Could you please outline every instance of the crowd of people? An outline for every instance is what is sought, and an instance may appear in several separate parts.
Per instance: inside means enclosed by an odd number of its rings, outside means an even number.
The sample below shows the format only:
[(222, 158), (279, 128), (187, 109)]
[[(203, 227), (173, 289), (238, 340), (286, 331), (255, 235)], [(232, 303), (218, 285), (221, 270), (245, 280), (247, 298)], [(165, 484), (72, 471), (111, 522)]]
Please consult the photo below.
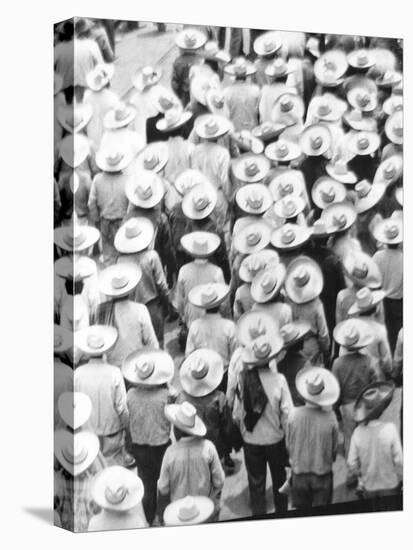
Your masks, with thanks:
[[(334, 466), (338, 452), (346, 457), (347, 483), (358, 499), (380, 499), (402, 491), (402, 416), (390, 419), (385, 413), (401, 393), (403, 378), (403, 116), (402, 42), (391, 39), (186, 26), (174, 35), (177, 48), (170, 83), (162, 82), (162, 67), (138, 65), (131, 77), (132, 92), (125, 101), (110, 86), (117, 67), (114, 46), (101, 21), (77, 18), (55, 27), (54, 93), (55, 111), (54, 190), (55, 522), (62, 527), (79, 531), (218, 522), (223, 488), (234, 471), (234, 453), (241, 450), (248, 478), (249, 504), (253, 517), (266, 514), (267, 467), (270, 473), (275, 516), (285, 516), (290, 508), (306, 511), (333, 504)], [(178, 327), (175, 349), (166, 338), (170, 327)]]

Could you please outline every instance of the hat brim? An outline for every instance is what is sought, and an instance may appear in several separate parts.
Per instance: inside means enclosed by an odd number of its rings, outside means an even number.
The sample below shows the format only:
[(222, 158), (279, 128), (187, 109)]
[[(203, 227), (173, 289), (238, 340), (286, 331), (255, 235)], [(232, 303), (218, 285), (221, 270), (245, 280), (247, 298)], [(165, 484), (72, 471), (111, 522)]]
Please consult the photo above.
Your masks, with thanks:
[(154, 235), (154, 227), (150, 221), (144, 218), (140, 218), (141, 230), (138, 236), (131, 238), (126, 238), (126, 225), (121, 226), (115, 236), (114, 245), (117, 251), (126, 254), (138, 253), (146, 249), (152, 242)]
[(206, 427), (204, 423), (197, 414), (195, 418), (195, 423), (193, 427), (190, 427), (186, 425), (181, 423), (177, 417), (177, 413), (181, 406), (176, 404), (165, 405), (165, 415), (168, 420), (176, 427), (185, 433), (191, 435), (201, 437), (205, 436), (207, 431)]
[[(93, 433), (85, 431), (78, 432), (74, 434), (66, 430), (61, 429), (54, 432), (54, 452), (57, 459), (61, 466), (70, 474), (74, 477), (76, 477), (88, 469), (96, 458), (99, 452), (99, 438)], [(87, 449), (87, 454), (83, 461), (76, 464), (69, 462), (64, 455), (63, 450), (64, 446), (73, 449), (75, 438), (82, 439)]]
[(275, 140), (279, 136), (287, 129), (295, 125), (295, 122), (291, 120), (289, 123), (285, 122), (270, 122), (268, 121), (255, 127), (251, 131), (253, 136), (261, 140), (266, 144)]
[(242, 152), (250, 152), (258, 155), (264, 153), (264, 143), (257, 137), (256, 137), (251, 133), (247, 139), (242, 138), (240, 132), (233, 134), (233, 138), (236, 144)]
[(399, 229), (398, 236), (393, 239), (386, 237), (384, 230), (383, 224), (379, 223), (373, 230), (373, 235), (376, 240), (381, 243), (386, 244), (401, 244), (403, 241), (403, 228), (402, 224), (399, 225)]
[[(232, 160), (232, 171), (235, 177), (239, 180), (243, 182), (250, 183), (257, 183), (263, 180), (267, 174), (270, 169), (270, 164), (268, 159), (260, 155), (255, 155), (247, 154)], [(256, 163), (258, 168), (258, 172), (252, 175), (245, 174), (245, 163), (250, 160)]]
[[(306, 128), (300, 137), (299, 144), (301, 148), (302, 152), (308, 156), (313, 156), (315, 157), (324, 155), (328, 150), (331, 146), (332, 142), (331, 134), (327, 127), (320, 125), (313, 125)], [(317, 133), (317, 137), (322, 137), (322, 144), (319, 149), (314, 149), (311, 145), (310, 136), (315, 133)]]
[(194, 206), (192, 199), (192, 192), (195, 187), (190, 190), (184, 197), (181, 204), (182, 206), (182, 210), (185, 216), (190, 219), (197, 220), (205, 219), (207, 217), (214, 211), (217, 204), (218, 199), (217, 194), (211, 184), (207, 184), (212, 188), (209, 190), (207, 190), (209, 201), (208, 205), (202, 210), (197, 210)]
[[(205, 45), (207, 41), (207, 37), (204, 33), (199, 30), (195, 28), (187, 28), (178, 33), (175, 38), (175, 42), (178, 47), (185, 50), (197, 50), (201, 48)], [(185, 36), (189, 34), (195, 38), (195, 42), (191, 45), (187, 45), (189, 44), (185, 40)]]
[[(139, 153), (136, 159), (136, 165), (139, 170), (145, 170), (157, 173), (161, 171), (166, 165), (168, 161), (168, 145), (164, 142), (155, 142), (146, 146), (143, 151)], [(152, 152), (157, 155), (158, 161), (154, 168), (149, 168), (145, 166), (145, 156)]]
[(250, 347), (246, 347), (242, 352), (241, 358), (243, 363), (249, 366), (256, 367), (266, 365), (276, 357), (278, 353), (282, 350), (283, 345), (283, 341), (281, 337), (276, 332), (272, 337), (270, 342), (271, 350), (266, 357), (261, 358), (257, 358), (253, 351)]
[(293, 250), (299, 248), (309, 240), (312, 234), (312, 230), (310, 228), (295, 224), (294, 223), (295, 235), (295, 239), (290, 243), (284, 243), (282, 240), (282, 231), (284, 226), (274, 230), (271, 236), (271, 243), (276, 249), (283, 250)]
[(279, 162), (290, 162), (300, 157), (302, 153), (301, 149), (299, 145), (292, 142), (288, 144), (288, 155), (280, 156), (277, 152), (277, 143), (272, 143), (266, 146), (264, 154), (267, 158), (272, 161)]
[[(285, 280), (286, 270), (283, 264), (279, 263), (278, 265), (272, 266), (267, 270), (260, 272), (253, 280), (251, 286), (251, 295), (253, 299), (256, 303), (266, 303), (272, 299), (281, 292), (282, 286)], [(277, 283), (273, 289), (269, 293), (265, 293), (261, 285), (262, 279), (268, 271), (271, 271), (271, 274), (275, 275)]]
[[(349, 319), (342, 321), (335, 326), (333, 333), (334, 340), (341, 346), (349, 350), (356, 350), (364, 348), (369, 345), (374, 341), (374, 334), (368, 330), (368, 326), (366, 322), (361, 319)], [(359, 339), (355, 343), (349, 344), (345, 339), (345, 327), (350, 323), (357, 328), (360, 335)]]
[[(213, 233), (199, 231), (187, 234), (182, 236), (180, 242), (185, 251), (189, 253), (192, 257), (197, 258), (207, 258), (214, 254), (220, 246), (221, 240), (219, 236)], [(207, 250), (201, 252), (194, 249), (193, 245), (193, 241), (195, 236), (194, 233), (206, 236), (207, 240)]]
[(137, 72), (132, 79), (132, 83), (135, 88), (141, 92), (148, 88), (157, 85), (161, 79), (162, 75), (162, 71), (159, 69), (154, 70), (154, 71), (150, 81), (145, 83), (143, 77), (142, 69)]
[[(90, 356), (101, 356), (112, 348), (116, 343), (118, 336), (117, 329), (111, 326), (103, 325), (91, 325), (83, 329), (76, 332), (74, 338), (75, 345), (81, 352)], [(97, 331), (104, 341), (103, 345), (98, 349), (90, 347), (87, 341), (89, 336)]]
[[(224, 374), (224, 368), (223, 361), (220, 355), (212, 349), (201, 348), (194, 351), (184, 359), (179, 371), (180, 380), (183, 388), (186, 393), (194, 397), (203, 397), (209, 394), (217, 388), (221, 382)], [(205, 355), (209, 366), (208, 373), (204, 378), (198, 379), (194, 378), (191, 374), (191, 364), (199, 358), (205, 357)]]
[(244, 313), (238, 320), (236, 330), (237, 328), (237, 337), (239, 342), (244, 346), (248, 346), (253, 342), (254, 338), (250, 333), (251, 328), (260, 324), (264, 330), (264, 334), (272, 338), (272, 336), (278, 332), (277, 322), (268, 314), (264, 312), (251, 310), (251, 311)]
[(334, 198), (332, 202), (328, 202), (324, 200), (320, 191), (321, 185), (330, 178), (321, 177), (315, 182), (311, 191), (312, 199), (316, 206), (323, 210), (328, 206), (337, 202), (341, 202), (345, 200), (347, 195), (347, 192), (343, 184), (333, 179), (329, 181), (329, 186), (332, 186), (334, 189)]
[(367, 196), (356, 200), (356, 204), (355, 206), (358, 214), (366, 212), (378, 204), (383, 197), (386, 189), (385, 185), (381, 183), (376, 183), (372, 185), (372, 186), (370, 191)]
[(254, 64), (250, 62), (246, 61), (246, 71), (242, 73), (237, 73), (235, 64), (231, 63), (227, 64), (224, 68), (224, 72), (232, 76), (237, 76), (246, 77), (254, 75), (256, 72), (256, 68)]
[(335, 180), (341, 183), (348, 185), (353, 185), (357, 183), (358, 179), (356, 174), (352, 171), (347, 170), (344, 174), (338, 174), (334, 169), (334, 164), (326, 164), (326, 171), (329, 176)]
[[(132, 472), (118, 465), (114, 465), (107, 467), (99, 472), (94, 478), (91, 490), (91, 494), (92, 498), (97, 505), (106, 510), (111, 510), (117, 512), (125, 512), (130, 510), (137, 506), (142, 500), (144, 493), (144, 487), (140, 478)], [(124, 499), (117, 504), (110, 503), (105, 496), (105, 492), (112, 479), (118, 479), (120, 474), (128, 486), (128, 490)]]
[[(356, 423), (366, 422), (375, 419), (379, 418), (384, 411), (388, 406), (392, 400), (394, 394), (395, 386), (393, 382), (377, 382), (370, 384), (364, 388), (357, 398), (354, 407), (354, 419)], [(366, 410), (362, 403), (362, 397), (367, 390), (376, 389), (381, 389), (382, 398), (379, 404), (371, 410)]]
[(55, 245), (64, 250), (70, 252), (80, 252), (86, 250), (95, 244), (99, 240), (100, 236), (99, 230), (91, 226), (82, 226), (82, 228), (85, 232), (85, 240), (81, 244), (75, 245), (68, 244), (65, 238), (68, 234), (73, 235), (73, 226), (65, 226), (63, 227), (59, 227), (54, 230), (54, 241)]
[[(138, 284), (142, 276), (142, 271), (138, 264), (134, 263), (128, 264), (123, 262), (120, 264), (116, 264), (107, 268), (100, 273), (99, 278), (99, 288), (101, 292), (107, 296), (114, 297), (119, 297), (126, 296), (134, 290)], [(121, 288), (114, 288), (111, 282), (114, 272), (120, 268), (126, 273), (127, 281), (126, 285)]]
[(54, 266), (54, 274), (61, 278), (71, 280), (82, 280), (88, 278), (97, 273), (96, 262), (87, 256), (73, 257), (63, 256), (55, 261)]
[[(311, 404), (323, 407), (328, 407), (334, 405), (338, 400), (340, 393), (340, 389), (338, 381), (332, 373), (323, 367), (305, 367), (297, 373), (295, 381), (296, 387), (298, 392), (305, 401)], [(316, 375), (317, 371), (322, 375), (325, 386), (323, 391), (318, 395), (310, 395), (307, 389), (306, 382), (308, 375), (314, 373)]]
[[(132, 353), (125, 359), (121, 368), (122, 374), (126, 380), (135, 385), (148, 386), (155, 386), (170, 383), (174, 375), (174, 364), (173, 360), (169, 354), (161, 350), (137, 350)], [(148, 360), (153, 361), (155, 366), (151, 375), (146, 378), (141, 378), (137, 375), (136, 368), (137, 361), (143, 363)]]
[(382, 284), (382, 276), (380, 270), (375, 262), (369, 256), (366, 260), (368, 271), (367, 276), (362, 278), (355, 276), (350, 270), (350, 266), (348, 265), (349, 255), (343, 259), (343, 267), (346, 275), (351, 281), (356, 283), (358, 286), (365, 287), (372, 289), (377, 289), (381, 288)]
[(214, 511), (214, 502), (207, 497), (201, 496), (192, 497), (196, 500), (199, 513), (197, 516), (189, 520), (183, 520), (179, 518), (179, 509), (182, 499), (179, 499), (172, 502), (165, 508), (163, 519), (166, 526), (171, 526), (194, 525), (206, 522), (212, 515)]
[(192, 118), (193, 114), (191, 111), (183, 111), (180, 120), (171, 125), (168, 125), (167, 121), (164, 117), (156, 122), (156, 127), (159, 131), (164, 132), (170, 132), (177, 129), (181, 127), (185, 124)]
[[(356, 222), (357, 218), (357, 213), (355, 207), (350, 203), (346, 201), (340, 202), (342, 203), (337, 202), (327, 207), (322, 211), (320, 219), (326, 225), (327, 231), (330, 234), (346, 231), (348, 229)], [(333, 224), (334, 216), (340, 215), (344, 214), (346, 218), (346, 222), (343, 227), (339, 227)]]
[(296, 333), (293, 339), (287, 342), (285, 340), (283, 344), (283, 349), (285, 350), (301, 342), (311, 331), (311, 326), (308, 322), (293, 321), (293, 325), (296, 329)]
[(380, 144), (380, 137), (377, 133), (373, 132), (363, 132), (369, 134), (369, 146), (365, 149), (360, 149), (357, 144), (357, 140), (358, 138), (356, 133), (349, 141), (348, 146), (349, 149), (354, 155), (365, 156), (369, 155), (373, 153), (379, 148)]
[(196, 133), (200, 138), (208, 140), (212, 139), (216, 139), (225, 135), (233, 129), (233, 125), (229, 120), (222, 116), (216, 115), (203, 115), (207, 117), (215, 116), (217, 120), (218, 124), (218, 128), (214, 134), (208, 134), (206, 131), (206, 126), (204, 122), (198, 119), (196, 123), (194, 128)]
[[(395, 154), (388, 158), (380, 164), (376, 171), (375, 175), (373, 179), (373, 185), (377, 183), (383, 183), (386, 187), (397, 180), (403, 173), (403, 157), (399, 154)], [(395, 169), (394, 175), (389, 178), (384, 175), (385, 167), (391, 162), (394, 165)]]
[(366, 307), (358, 305), (356, 301), (348, 310), (348, 315), (353, 316), (368, 311), (373, 308), (377, 306), (381, 302), (382, 302), (386, 295), (386, 291), (376, 290), (373, 293), (373, 301)]
[(101, 64), (101, 70), (104, 70), (107, 76), (102, 80), (100, 85), (94, 85), (94, 74), (97, 68), (93, 69), (91, 72), (86, 75), (86, 82), (88, 87), (93, 91), (97, 92), (104, 88), (112, 79), (114, 75), (115, 68), (113, 63), (104, 63), (103, 66)]
[(259, 257), (262, 262), (262, 268), (258, 271), (260, 272), (269, 267), (276, 266), (279, 262), (279, 258), (278, 253), (274, 250), (269, 249), (265, 249), (255, 254), (249, 255), (243, 259), (239, 268), (239, 276), (242, 281), (246, 283), (251, 283), (255, 275), (259, 273), (252, 274), (250, 270), (248, 269), (247, 264), (250, 260), (251, 256), (255, 256)]
[(212, 302), (206, 304), (202, 302), (201, 294), (203, 285), (196, 286), (191, 289), (188, 295), (188, 299), (191, 304), (196, 307), (201, 308), (206, 310), (218, 307), (220, 305), (226, 300), (229, 295), (230, 290), (228, 286), (224, 284), (219, 283), (215, 283), (214, 286), (217, 291), (217, 295), (216, 299)]
[(259, 221), (261, 222), (257, 222), (257, 227), (261, 233), (261, 238), (257, 243), (253, 244), (248, 244), (246, 240), (246, 236), (251, 230), (250, 224), (242, 229), (233, 236), (233, 241), (235, 249), (239, 252), (243, 254), (250, 254), (261, 251), (267, 247), (270, 242), (271, 238), (271, 232), (272, 230), (269, 224), (263, 221)]
[[(323, 276), (321, 270), (317, 264), (306, 257), (298, 257), (289, 264), (284, 285), (288, 297), (296, 304), (304, 304), (309, 302), (320, 296), (324, 285)], [(305, 286), (299, 287), (293, 283), (295, 272), (302, 266), (306, 266), (310, 273), (310, 280)]]
[[(88, 395), (81, 392), (63, 392), (59, 397), (57, 405), (60, 416), (67, 426), (75, 430), (84, 425), (89, 419), (92, 409), (92, 403)], [(76, 398), (76, 407), (74, 407), (74, 401)]]
[(276, 202), (273, 207), (274, 213), (280, 218), (285, 219), (289, 219), (297, 217), (301, 213), (305, 210), (306, 205), (304, 200), (300, 195), (293, 196), (287, 197), (287, 200), (291, 200), (296, 204), (296, 208), (292, 214), (286, 214), (283, 210), (283, 199)]

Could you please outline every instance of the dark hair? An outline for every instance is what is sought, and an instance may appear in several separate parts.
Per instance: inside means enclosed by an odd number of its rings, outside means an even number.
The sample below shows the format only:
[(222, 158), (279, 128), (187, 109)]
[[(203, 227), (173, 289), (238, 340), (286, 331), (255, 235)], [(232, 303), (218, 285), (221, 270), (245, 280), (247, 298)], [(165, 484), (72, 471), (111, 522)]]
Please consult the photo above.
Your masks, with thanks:
[(208, 313), (219, 313), (220, 310), (220, 306), (215, 306), (217, 307), (210, 308), (208, 309)]
[(176, 441), (178, 441), (183, 437), (187, 437), (189, 434), (186, 433), (175, 426), (173, 426), (173, 430), (175, 437)]

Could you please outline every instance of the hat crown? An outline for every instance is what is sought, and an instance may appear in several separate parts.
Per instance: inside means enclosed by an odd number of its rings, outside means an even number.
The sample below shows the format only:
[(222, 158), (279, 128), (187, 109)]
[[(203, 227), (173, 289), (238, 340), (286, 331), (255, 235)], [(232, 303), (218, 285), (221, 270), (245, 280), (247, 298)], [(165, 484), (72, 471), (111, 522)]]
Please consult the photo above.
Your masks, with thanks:
[(153, 192), (152, 183), (149, 181), (142, 181), (144, 182), (139, 182), (135, 190), (136, 195), (141, 199), (144, 200), (148, 200), (151, 196), (152, 198)]
[(266, 333), (266, 328), (264, 323), (262, 319), (260, 317), (256, 322), (256, 323), (251, 325), (248, 330), (250, 336), (252, 340), (255, 340)]
[(312, 149), (316, 150), (320, 149), (323, 143), (323, 138), (319, 135), (317, 136), (310, 136), (310, 142)]
[(205, 210), (210, 203), (210, 200), (208, 196), (204, 191), (200, 190), (193, 194), (192, 200), (195, 210), (200, 211)]
[(272, 52), (276, 46), (276, 43), (274, 39), (266, 39), (263, 43), (263, 48), (265, 52)]
[(121, 122), (125, 120), (129, 115), (129, 110), (125, 104), (121, 104), (116, 107), (115, 110), (114, 114), (115, 118), (116, 121)]
[(324, 202), (329, 203), (330, 203), (334, 202), (335, 196), (335, 192), (334, 188), (331, 184), (328, 188), (326, 187), (321, 187), (320, 192), (321, 197)]
[(323, 379), (321, 375), (320, 374), (316, 374), (312, 379), (308, 379), (306, 380), (306, 384), (307, 390), (309, 395), (314, 396), (321, 394), (322, 392), (325, 388), (325, 384)]
[(352, 275), (357, 278), (362, 279), (367, 277), (369, 272), (367, 263), (363, 261), (358, 261), (356, 260), (352, 270)]
[(277, 155), (282, 158), (288, 155), (289, 151), (289, 148), (288, 144), (284, 141), (278, 141), (276, 148)]
[(258, 359), (264, 359), (268, 357), (270, 355), (271, 351), (271, 345), (267, 338), (263, 336), (260, 336), (262, 337), (258, 337), (253, 343), (252, 346), (252, 350), (254, 354), (254, 356)]
[(344, 345), (347, 346), (351, 346), (355, 344), (359, 341), (360, 337), (360, 333), (358, 329), (353, 325), (349, 325), (345, 330), (343, 335)]
[(258, 174), (259, 172), (259, 168), (258, 164), (254, 161), (253, 160), (249, 160), (245, 162), (245, 174), (248, 176), (254, 176)]
[(393, 130), (394, 134), (398, 137), (403, 137), (403, 127), (400, 123), (396, 123), (395, 125), (394, 123)]
[(201, 513), (197, 506), (194, 497), (188, 496), (183, 499), (178, 512), (178, 517), (181, 521), (185, 522), (190, 521), (196, 518)]
[(358, 291), (356, 295), (356, 299), (357, 303), (360, 307), (365, 308), (371, 305), (373, 305), (374, 301), (373, 299), (373, 295), (370, 289), (366, 287), (364, 287)]
[(201, 295), (201, 302), (203, 305), (207, 305), (213, 303), (218, 297), (217, 291), (215, 287), (212, 285), (206, 285), (206, 287), (202, 290)]
[(135, 371), (139, 379), (144, 380), (150, 377), (153, 373), (155, 369), (155, 365), (153, 361), (152, 361), (148, 359), (141, 363), (137, 363), (135, 366)]
[(298, 333), (297, 327), (295, 326), (291, 323), (286, 323), (288, 324), (283, 325), (280, 330), (280, 333), (284, 341), (284, 343), (289, 343), (291, 342), (297, 337)]
[(367, 150), (370, 144), (369, 138), (367, 136), (363, 136), (358, 138), (357, 142), (358, 148), (361, 150)]
[(297, 286), (302, 288), (303, 287), (307, 285), (310, 280), (310, 273), (308, 269), (304, 266), (301, 266), (297, 271), (295, 275), (294, 276), (294, 281), (296, 285)]
[(207, 236), (203, 236), (197, 235), (193, 240), (193, 248), (195, 252), (200, 253), (204, 253), (208, 251), (208, 238)]
[(196, 410), (194, 406), (188, 402), (183, 402), (178, 409), (176, 415), (177, 420), (184, 426), (192, 429), (195, 425), (196, 417)]
[(260, 241), (262, 236), (260, 231), (258, 230), (251, 230), (247, 233), (246, 237), (246, 241), (249, 246), (253, 246), (259, 243)]
[(338, 175), (343, 175), (347, 173), (347, 168), (346, 164), (342, 161), (338, 161), (334, 166), (334, 172)]
[(363, 198), (367, 197), (370, 192), (371, 192), (372, 186), (367, 180), (363, 180), (356, 184), (355, 188), (357, 195), (359, 198)]
[(62, 454), (66, 461), (73, 465), (78, 465), (85, 461), (88, 455), (88, 451), (86, 447), (80, 441), (75, 439), (73, 445), (69, 444), (62, 448)]
[(76, 227), (73, 227), (73, 231), (67, 231), (64, 235), (63, 240), (64, 240), (66, 244), (76, 247), (82, 245), (86, 240), (86, 235), (82, 228), (78, 226), (74, 226)]
[(297, 205), (293, 198), (289, 197), (285, 199), (282, 199), (282, 211), (285, 216), (293, 216), (297, 211)]
[(265, 294), (269, 294), (276, 288), (277, 284), (277, 279), (275, 275), (271, 273), (265, 273), (262, 278), (260, 285)]
[(190, 372), (193, 378), (197, 379), (198, 380), (202, 379), (206, 377), (209, 371), (209, 366), (207, 362), (203, 358), (199, 358), (191, 367)]
[(145, 155), (143, 163), (144, 164), (144, 168), (148, 170), (153, 170), (159, 163), (159, 158), (155, 153), (151, 152)]
[(101, 335), (97, 334), (89, 334), (87, 337), (87, 344), (89, 348), (94, 350), (98, 350), (103, 348), (105, 343), (104, 339)]
[(389, 161), (385, 167), (384, 168), (383, 172), (386, 179), (390, 179), (393, 178), (396, 172), (396, 167), (393, 161)]
[(243, 58), (240, 57), (236, 59), (234, 63), (234, 72), (239, 75), (246, 74), (247, 70), (246, 60)]
[(360, 50), (357, 55), (357, 63), (362, 66), (367, 64), (369, 60), (367, 52), (364, 50)]
[(325, 116), (331, 113), (331, 109), (332, 110), (330, 105), (327, 101), (323, 101), (325, 102), (319, 104), (318, 109), (318, 115), (321, 116)]
[(112, 277), (111, 281), (111, 285), (113, 289), (118, 290), (123, 288), (127, 286), (129, 282), (129, 279), (126, 273), (121, 271), (121, 269), (119, 269)]
[(294, 191), (294, 185), (290, 182), (282, 182), (279, 187), (279, 192), (282, 198), (293, 193)]
[(132, 239), (138, 237), (142, 232), (140, 225), (138, 220), (132, 218), (132, 219), (128, 220), (125, 225), (125, 237), (128, 239)]
[(361, 91), (363, 92), (359, 92), (356, 96), (356, 100), (359, 106), (361, 107), (365, 107), (370, 103), (371, 99), (370, 94), (366, 91)]
[(247, 195), (246, 200), (247, 205), (251, 207), (253, 209), (260, 209), (262, 206), (264, 201), (264, 197), (263, 196), (258, 190), (254, 189)]
[(160, 96), (158, 102), (159, 100), (159, 104), (164, 111), (167, 111), (171, 109), (174, 105), (174, 103), (170, 97), (164, 96)]
[(339, 229), (343, 229), (346, 226), (347, 222), (347, 216), (343, 213), (339, 214), (341, 215), (334, 215), (332, 219), (332, 221), (333, 225)]
[(290, 227), (286, 228), (283, 228), (282, 231), (281, 236), (281, 240), (283, 244), (290, 244), (295, 240), (296, 236), (295, 231)]
[(223, 93), (218, 92), (214, 92), (211, 97), (211, 101), (214, 107), (218, 108), (222, 108), (224, 105), (224, 97)]
[(73, 128), (81, 124), (84, 118), (82, 112), (75, 108), (73, 110), (69, 111), (66, 118), (66, 123)]
[(324, 234), (328, 231), (324, 222), (320, 220), (316, 220), (313, 225), (313, 234), (318, 235)]
[(111, 166), (115, 166), (123, 159), (124, 155), (124, 154), (119, 151), (111, 151), (113, 152), (109, 152), (106, 156), (106, 162)]
[(168, 126), (171, 126), (176, 123), (179, 122), (182, 111), (183, 110), (177, 107), (172, 107), (166, 111), (165, 114), (165, 119)]
[(294, 104), (291, 98), (289, 97), (282, 97), (280, 100), (280, 106), (282, 111), (284, 112), (288, 112), (292, 110), (294, 106)]
[(362, 399), (363, 403), (366, 409), (370, 410), (375, 408), (381, 401), (381, 396), (380, 392), (378, 388), (371, 388), (367, 390), (363, 393)]
[(391, 222), (387, 222), (384, 227), (384, 233), (386, 237), (386, 238), (391, 239), (398, 237), (399, 233), (399, 228), (396, 224)]
[(129, 490), (126, 486), (122, 485), (113, 488), (109, 486), (106, 487), (104, 492), (106, 500), (111, 504), (115, 505), (119, 504), (124, 501), (126, 497), (129, 492)]
[(205, 124), (205, 133), (210, 136), (211, 136), (215, 135), (218, 131), (219, 129), (219, 125), (216, 119), (214, 118), (210, 118)]
[(197, 39), (195, 34), (193, 33), (186, 33), (184, 36), (184, 42), (185, 46), (190, 47), (194, 47), (196, 43)]
[(248, 262), (247, 263), (247, 268), (249, 272), (253, 275), (257, 274), (258, 272), (264, 268), (264, 263), (260, 258), (256, 257), (250, 257)]

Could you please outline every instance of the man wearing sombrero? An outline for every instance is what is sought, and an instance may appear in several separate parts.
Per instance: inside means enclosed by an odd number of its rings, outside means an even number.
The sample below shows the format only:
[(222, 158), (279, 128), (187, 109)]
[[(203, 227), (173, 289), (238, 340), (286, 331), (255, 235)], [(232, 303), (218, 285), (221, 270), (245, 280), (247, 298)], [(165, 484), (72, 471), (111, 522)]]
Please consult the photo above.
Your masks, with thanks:
[(235, 131), (239, 131), (244, 129), (251, 130), (258, 125), (258, 109), (260, 97), (260, 90), (258, 86), (248, 81), (248, 77), (255, 74), (256, 70), (254, 64), (242, 57), (238, 57), (232, 63), (227, 65), (224, 70), (228, 74), (234, 77), (234, 83), (229, 86), (225, 89), (225, 102), (229, 117), (234, 126)]
[(176, 44), (180, 51), (180, 55), (174, 59), (171, 80), (171, 87), (181, 101), (184, 107), (190, 102), (189, 84), (189, 72), (191, 67), (202, 62), (202, 58), (200, 54), (200, 50), (207, 40), (206, 34), (197, 28), (187, 27), (176, 36)]

